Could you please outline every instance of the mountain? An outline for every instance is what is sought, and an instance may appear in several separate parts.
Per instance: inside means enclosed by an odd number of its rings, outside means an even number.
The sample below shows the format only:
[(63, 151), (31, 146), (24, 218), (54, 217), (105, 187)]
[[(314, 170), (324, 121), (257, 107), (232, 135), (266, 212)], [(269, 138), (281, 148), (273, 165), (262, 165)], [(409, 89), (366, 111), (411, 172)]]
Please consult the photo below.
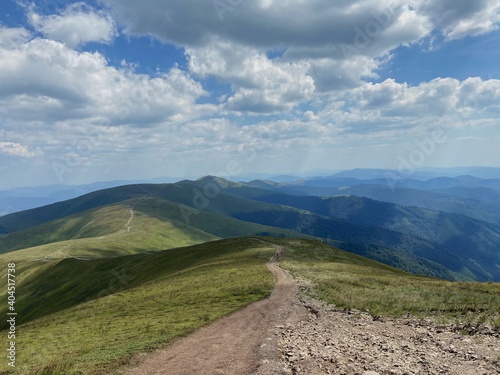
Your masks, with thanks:
[(76, 185), (51, 185), (32, 187), (22, 187), (5, 190), (0, 190), (0, 216), (6, 215), (11, 213), (51, 204), (56, 202), (74, 198), (90, 192), (118, 186), (143, 183), (159, 183), (174, 182), (178, 179), (166, 177), (157, 178), (137, 181), (110, 181), (98, 182), (90, 184)]
[(454, 168), (421, 168), (411, 171), (404, 171), (389, 169), (364, 169), (360, 168), (351, 170), (345, 170), (334, 174), (335, 177), (346, 177), (355, 178), (363, 180), (388, 178), (386, 177), (390, 175), (397, 176), (400, 178), (406, 179), (410, 178), (420, 180), (428, 180), (433, 178), (446, 177), (456, 177), (466, 175), (468, 175), (482, 179), (500, 179), (500, 168), (492, 167), (456, 167)]
[[(321, 216), (316, 218), (307, 213), (291, 215), (286, 219), (264, 212), (242, 215), (238, 217), (268, 225), (279, 226), (320, 237), (341, 240), (347, 242), (369, 244), (403, 250), (446, 266), (456, 272), (474, 273), (476, 277), (498, 277), (500, 228), (492, 224), (464, 216), (412, 207), (406, 207), (354, 196), (347, 196), (326, 198), (297, 196), (278, 193), (267, 193), (263, 190), (236, 188), (228, 188), (229, 192), (257, 200), (301, 209)], [(479, 268), (465, 260), (472, 256), (476, 259), (481, 259)], [(328, 217), (336, 221), (333, 227), (323, 217)], [(468, 263), (467, 271), (461, 268)], [(344, 223), (350, 223), (350, 228), (346, 227)], [(280, 221), (288, 224), (280, 226)]]
[[(121, 201), (120, 203), (105, 204), (84, 210), (73, 200), (56, 204), (56, 210), (69, 204), (77, 213), (32, 226), (0, 237), (0, 254), (15, 251), (13, 258), (30, 256), (32, 258), (54, 258), (60, 251), (59, 258), (65, 256), (90, 258), (129, 254), (135, 252), (154, 251), (163, 249), (200, 243), (220, 238), (228, 238), (266, 234), (278, 236), (296, 236), (296, 233), (278, 228), (243, 221), (233, 218), (204, 211), (200, 211), (191, 217), (188, 225), (185, 220), (183, 207), (164, 199), (149, 197), (140, 197)], [(23, 217), (32, 214), (43, 218), (45, 210), (52, 210), (53, 205), (19, 213)], [(84, 195), (82, 199), (84, 207), (89, 202)], [(134, 196), (133, 186), (125, 188)], [(108, 202), (105, 198), (98, 203)], [(106, 195), (111, 193), (106, 191)]]
[(344, 196), (353, 195), (406, 206), (412, 206), (468, 216), (472, 218), (500, 225), (500, 192), (485, 188), (475, 188), (455, 187), (446, 189), (420, 190), (407, 188), (393, 187), (377, 184), (359, 184), (349, 185), (342, 182), (333, 184), (326, 183), (323, 187), (304, 185), (300, 183), (290, 184), (280, 184), (268, 181), (255, 180), (248, 183), (251, 186), (287, 194), (317, 196)]
[[(141, 203), (138, 199), (131, 199), (120, 203), (99, 207), (34, 226), (0, 237), (0, 254), (15, 251), (12, 259), (18, 259), (28, 255), (35, 259), (54, 259), (68, 257), (90, 258), (108, 256), (106, 257), (198, 244), (220, 238), (192, 227), (174, 218), (157, 218), (134, 208)], [(165, 209), (170, 209), (162, 202), (157, 202)]]
[[(391, 189), (398, 188), (418, 189), (475, 188), (485, 187), (489, 189), (495, 189), (500, 194), (500, 168), (472, 168), (432, 169), (425, 169), (419, 170), (409, 176), (403, 175), (398, 171), (386, 169), (358, 169), (347, 171), (340, 171), (321, 170), (304, 172), (300, 175), (246, 174), (239, 175), (238, 178), (244, 181), (259, 179), (281, 183), (314, 187), (336, 187), (355, 186), (365, 184), (388, 185)], [(170, 183), (179, 180), (168, 176), (150, 179), (122, 181), (106, 181), (80, 185), (52, 185), (33, 187), (23, 187), (0, 190), (0, 217), (11, 213), (38, 207), (73, 198), (95, 191), (117, 186), (137, 184)]]
[[(149, 220), (168, 221), (184, 234), (188, 229), (205, 235), (223, 238), (258, 235), (293, 236), (301, 235), (320, 238), (325, 241), (341, 243), (345, 247), (376, 259), (385, 261), (411, 271), (444, 278), (462, 278), (480, 280), (500, 280), (498, 245), (500, 241), (499, 229), (491, 224), (462, 216), (415, 208), (409, 208), (357, 197), (328, 198), (304, 197), (272, 192), (242, 183), (236, 183), (213, 177), (207, 177), (194, 181), (186, 180), (171, 184), (146, 184), (122, 186), (99, 191), (66, 201), (1, 217), (0, 226), (6, 234), (0, 238), (0, 249), (5, 252), (27, 247), (43, 246), (54, 242), (83, 240), (85, 236), (105, 236), (111, 229), (97, 225), (83, 230), (91, 219), (95, 209), (121, 204), (122, 210), (132, 207), (136, 214)], [(115, 227), (113, 233), (122, 230), (128, 215), (122, 214), (121, 229)], [(46, 235), (53, 232), (52, 237)]]
[[(343, 173), (331, 176), (316, 177), (291, 181), (284, 184), (292, 187), (297, 186), (301, 187), (305, 186), (310, 187), (350, 187), (360, 185), (369, 185), (386, 186), (392, 189), (398, 188), (402, 188), (424, 190), (430, 190), (456, 188), (482, 188), (491, 189), (497, 192), (500, 190), (500, 179), (483, 179), (467, 175), (452, 177), (443, 177), (443, 176), (426, 179), (419, 179), (412, 177), (404, 178), (392, 172), (388, 172), (382, 176), (377, 173), (371, 173), (367, 175), (356, 173)], [(278, 181), (270, 180), (273, 182), (284, 182)]]

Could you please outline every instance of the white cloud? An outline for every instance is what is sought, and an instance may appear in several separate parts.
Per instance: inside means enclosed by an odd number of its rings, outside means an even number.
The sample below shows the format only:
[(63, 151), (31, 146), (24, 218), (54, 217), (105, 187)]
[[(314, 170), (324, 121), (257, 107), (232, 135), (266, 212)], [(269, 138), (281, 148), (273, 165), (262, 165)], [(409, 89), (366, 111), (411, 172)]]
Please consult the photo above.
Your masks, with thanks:
[[(386, 59), (394, 49), (400, 46), (418, 43), (432, 36), (436, 30), (443, 33), (450, 39), (462, 38), (468, 35), (476, 35), (493, 30), (499, 26), (500, 0), (459, 1), (455, 0), (378, 0), (338, 1), (324, 0), (304, 1), (300, 0), (223, 2), (224, 6), (217, 11), (212, 1), (198, 0), (187, 2), (183, 0), (145, 0), (139, 3), (132, 0), (100, 0), (107, 5), (118, 22), (132, 35), (151, 35), (161, 40), (188, 47), (191, 56), (202, 55), (214, 61), (218, 58), (219, 68), (235, 69), (225, 56), (213, 56), (221, 51), (217, 50), (208, 57), (206, 50), (211, 48), (214, 40), (234, 47), (234, 59), (241, 59), (239, 48), (250, 48), (262, 54), (275, 50), (283, 50), (283, 60), (310, 67), (307, 73), (314, 79), (316, 89), (323, 91), (335, 90), (359, 86), (367, 78), (373, 77), (382, 60)], [(236, 95), (248, 97), (246, 90)], [(241, 75), (234, 76), (236, 87)], [(198, 61), (201, 70), (208, 68)], [(256, 103), (260, 101), (256, 96), (252, 101)]]
[(500, 0), (477, 0), (473, 1), (463, 0), (425, 0), (417, 4), (417, 9), (424, 14), (427, 14), (433, 21), (436, 28), (440, 29), (447, 39), (459, 39), (470, 35), (474, 36), (490, 32), (499, 28), (500, 22)]
[(297, 0), (275, 1), (268, 0), (256, 1), (216, 1), (194, 0), (187, 2), (183, 0), (145, 0), (138, 2), (131, 0), (100, 0), (110, 7), (116, 19), (125, 26), (128, 33), (140, 35), (153, 35), (160, 39), (183, 45), (198, 46), (215, 37), (261, 48), (286, 47), (300, 51), (309, 48), (318, 52), (324, 48), (330, 51), (341, 43), (351, 43), (358, 29), (376, 35), (373, 45), (379, 48), (372, 48), (383, 54), (398, 45), (416, 42), (430, 34), (433, 29), (442, 30), (449, 38), (460, 38), (490, 31), (498, 27), (500, 0), (371, 0), (341, 1), (319, 0), (309, 1)]
[[(146, 0), (140, 3), (129, 0), (101, 0), (110, 8), (113, 15), (127, 33), (134, 35), (152, 35), (162, 40), (186, 47), (190, 63), (190, 69), (201, 77), (214, 76), (233, 85), (233, 95), (227, 101), (225, 109), (243, 112), (268, 113), (291, 108), (301, 101), (308, 101), (314, 91), (324, 92), (358, 87), (364, 79), (374, 77), (376, 70), (387, 57), (390, 51), (399, 46), (415, 43), (431, 33), (432, 26), (427, 15), (418, 14), (405, 0), (366, 0), (355, 3), (318, 0), (307, 2), (298, 0), (276, 1), (247, 1), (226, 5), (222, 21), (212, 1), (196, 0), (189, 2), (177, 0), (166, 2), (158, 0)], [(282, 58), (268, 59), (267, 52), (282, 49)]]
[(313, 111), (306, 111), (303, 116), (303, 118), (304, 120), (310, 122), (308, 121), (313, 121), (318, 119), (315, 115)]
[(332, 95), (331, 102), (319, 115), (323, 123), (330, 119), (334, 119), (339, 126), (349, 132), (362, 133), (383, 133), (387, 131), (404, 131), (436, 125), (447, 127), (482, 126), (493, 126), (500, 114), (500, 80), (482, 80), (478, 78), (470, 78), (463, 81), (450, 78), (440, 78), (428, 82), (424, 82), (416, 86), (411, 86), (405, 83), (401, 84), (392, 79), (388, 79), (381, 83), (367, 83), (353, 90)]
[(463, 115), (471, 116), (477, 113), (480, 114), (489, 114), (493, 119), (498, 118), (500, 111), (500, 80), (483, 80), (479, 78), (469, 78), (462, 82), (461, 85), (457, 105)]
[(342, 90), (351, 89), (359, 86), (363, 83), (363, 79), (376, 77), (375, 70), (383, 63), (381, 61), (359, 55), (355, 56), (348, 60), (320, 59), (311, 61), (309, 72), (313, 78), (316, 85), (319, 91), (324, 92), (335, 90)]
[[(261, 48), (268, 48), (284, 46), (319, 48), (331, 45), (338, 45), (342, 42), (349, 43), (353, 41), (357, 27), (363, 29), (370, 23), (377, 22), (381, 24), (381, 34), (389, 27), (399, 28), (401, 23), (419, 30), (422, 19), (405, 17), (404, 14), (411, 12), (408, 1), (400, 0), (366, 0), (354, 2), (334, 2), (327, 0), (304, 1), (300, 0), (274, 1), (263, 2), (257, 1), (248, 1), (236, 2), (233, 6), (229, 1), (222, 22), (213, 1), (195, 0), (188, 2), (181, 0), (173, 0), (166, 2), (159, 0), (145, 0), (139, 3), (131, 0), (100, 0), (110, 7), (115, 18), (124, 25), (128, 33), (140, 35), (151, 34), (163, 40), (190, 46), (200, 46), (215, 37)], [(391, 37), (396, 44), (410, 42), (407, 32), (398, 36), (394, 33)]]
[(186, 53), (188, 57), (190, 71), (201, 77), (214, 76), (220, 80), (231, 84), (235, 94), (228, 98), (224, 108), (231, 111), (242, 112), (267, 113), (289, 109), (300, 103), (310, 99), (315, 90), (313, 79), (308, 74), (308, 63), (290, 63), (279, 59), (271, 60), (264, 53), (252, 48), (217, 40), (213, 40), (210, 44), (202, 48), (187, 48)]
[(354, 106), (368, 111), (375, 110), (388, 117), (395, 116), (426, 116), (441, 115), (455, 108), (456, 96), (460, 87), (459, 81), (452, 79), (438, 79), (412, 87), (407, 84), (400, 84), (391, 79), (389, 79), (384, 82), (379, 84), (367, 84), (354, 91), (357, 93), (354, 97)]
[(30, 22), (36, 30), (40, 32), (45, 37), (53, 40), (62, 42), (70, 48), (75, 48), (90, 42), (110, 43), (117, 34), (116, 26), (112, 18), (101, 11), (98, 12), (86, 7), (84, 3), (78, 3), (70, 5), (59, 14), (55, 15), (39, 15), (35, 11), (31, 11), (28, 16)]
[[(441, 32), (447, 41), (488, 32), (498, 27), (499, 0), (460, 1), (456, 0), (368, 0), (346, 1), (316, 0), (285, 0), (223, 1), (228, 7), (221, 20), (211, 0), (156, 0), (98, 0), (111, 8), (99, 11), (81, 4), (70, 6), (55, 15), (42, 15), (30, 7), (29, 19), (36, 30), (31, 33), (25, 28), (0, 27), (0, 151), (14, 176), (18, 165), (57, 161), (71, 170), (66, 176), (93, 175), (92, 179), (120, 178), (125, 169), (131, 178), (147, 173), (153, 175), (200, 173), (222, 169), (229, 160), (237, 160), (246, 172), (267, 168), (295, 169), (322, 166), (350, 167), (354, 163), (387, 161), (431, 128), (439, 126), (458, 133), (494, 134), (500, 117), (500, 80), (440, 78), (412, 85), (390, 79), (375, 83), (378, 73), (389, 75), (396, 47), (422, 44)], [(154, 75), (138, 74), (134, 65), (111, 66), (103, 54), (75, 50), (89, 42), (112, 43), (119, 27), (127, 35), (153, 36), (162, 41), (172, 43), (184, 50), (188, 64)], [(88, 144), (92, 145), (90, 152), (78, 150)], [(116, 54), (121, 52), (119, 46), (110, 46)], [(131, 45), (144, 42), (131, 37)], [(98, 141), (91, 135), (100, 130)], [(217, 104), (197, 104), (216, 100)], [(207, 97), (214, 86), (213, 96)]]
[(16, 28), (10, 28), (0, 27), (0, 47), (3, 49), (14, 49), (23, 43), (30, 39), (30, 35), (29, 31), (24, 28), (20, 27)]
[(24, 158), (29, 159), (36, 157), (43, 156), (43, 152), (40, 150), (30, 151), (29, 147), (18, 143), (10, 142), (0, 142), (0, 154), (8, 156), (12, 156)]
[[(197, 99), (206, 94), (201, 85), (193, 80), (187, 73), (175, 68), (157, 77), (137, 74), (126, 66), (120, 69), (108, 65), (106, 59), (100, 53), (79, 52), (71, 49), (59, 42), (38, 38), (32, 39), (11, 37), (15, 42), (0, 44), (0, 114), (6, 118), (27, 121), (42, 121), (51, 122), (72, 119), (84, 119), (114, 124), (129, 124), (135, 126), (151, 126), (158, 123), (184, 121), (212, 109), (210, 105), (196, 105)], [(13, 34), (12, 30), (0, 27), (0, 36)], [(25, 36), (24, 32), (17, 30), (17, 35)]]

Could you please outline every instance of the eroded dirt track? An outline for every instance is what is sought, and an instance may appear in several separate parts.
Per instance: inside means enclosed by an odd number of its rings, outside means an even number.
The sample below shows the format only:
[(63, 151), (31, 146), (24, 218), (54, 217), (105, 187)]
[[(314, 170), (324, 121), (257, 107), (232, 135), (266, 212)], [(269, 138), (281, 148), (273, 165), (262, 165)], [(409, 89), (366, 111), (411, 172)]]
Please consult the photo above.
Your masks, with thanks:
[[(278, 351), (273, 347), (275, 338), (270, 333), (294, 307), (294, 303), (298, 298), (298, 289), (294, 280), (275, 263), (271, 262), (267, 266), (277, 279), (275, 287), (269, 298), (250, 304), (249, 306), (197, 331), (191, 335), (175, 342), (170, 346), (152, 354), (138, 367), (128, 372), (129, 375), (161, 374), (176, 375), (211, 374), (226, 375), (263, 374), (272, 373), (277, 370), (278, 360), (273, 361), (271, 356)], [(269, 359), (263, 360), (264, 356)]]

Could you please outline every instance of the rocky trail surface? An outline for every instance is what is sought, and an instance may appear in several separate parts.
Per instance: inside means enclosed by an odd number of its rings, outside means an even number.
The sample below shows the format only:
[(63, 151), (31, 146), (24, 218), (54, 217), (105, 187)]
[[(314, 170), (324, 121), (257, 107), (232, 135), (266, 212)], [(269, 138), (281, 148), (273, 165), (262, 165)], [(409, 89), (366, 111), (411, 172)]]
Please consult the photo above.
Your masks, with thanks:
[(343, 374), (378, 375), (443, 374), (466, 375), (489, 375), (500, 374), (500, 334), (485, 327), (441, 325), (435, 323), (408, 318), (396, 319), (380, 318), (356, 311), (342, 311), (330, 306), (323, 305), (313, 300), (303, 303), (314, 314), (309, 314), (308, 318), (298, 323), (279, 325), (279, 347), (286, 366), (286, 372), (290, 374)]
[(277, 279), (275, 289), (269, 298), (252, 304), (148, 356), (139, 366), (129, 371), (129, 375), (163, 374), (174, 375), (269, 375), (292, 374), (401, 375), (420, 374), (489, 375), (500, 374), (500, 333), (484, 327), (471, 327), (441, 326), (435, 323), (413, 319), (389, 319), (376, 317), (357, 311), (342, 311), (306, 297), (300, 293), (297, 282), (274, 261), (267, 266)]

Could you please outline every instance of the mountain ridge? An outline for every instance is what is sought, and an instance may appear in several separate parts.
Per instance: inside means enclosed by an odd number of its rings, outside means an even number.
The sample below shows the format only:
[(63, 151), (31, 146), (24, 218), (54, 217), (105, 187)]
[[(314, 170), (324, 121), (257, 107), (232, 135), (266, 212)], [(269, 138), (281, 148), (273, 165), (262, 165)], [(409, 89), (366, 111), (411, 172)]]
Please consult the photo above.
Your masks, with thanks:
[[(171, 184), (152, 184), (129, 185), (94, 192), (74, 199), (0, 218), (0, 226), (9, 231), (14, 231), (83, 212), (93, 208), (105, 206), (137, 198), (136, 210), (161, 220), (184, 220), (184, 223), (212, 235), (224, 238), (261, 234), (291, 236), (310, 236), (328, 241), (337, 241), (353, 248), (366, 245), (366, 250), (373, 246), (381, 251), (395, 254), (406, 253), (438, 264), (449, 270), (449, 274), (443, 273), (443, 269), (428, 270), (428, 274), (449, 278), (460, 277), (485, 281), (500, 278), (500, 273), (497, 269), (498, 257), (491, 249), (498, 242), (499, 234), (492, 224), (459, 218), (453, 215), (415, 208), (409, 209), (392, 204), (355, 197), (334, 198), (302, 197), (272, 192), (242, 183), (237, 183), (211, 176), (207, 176), (196, 181), (185, 180)], [(438, 216), (448, 222), (450, 237), (443, 236), (444, 231), (433, 230)], [(467, 239), (460, 235), (458, 228), (464, 229), (475, 226), (476, 237)], [(344, 215), (333, 214), (332, 204), (337, 204), (335, 211)], [(471, 253), (468, 249), (477, 246), (477, 254)], [(9, 237), (4, 235), (0, 239), (0, 249), (2, 240)], [(383, 259), (391, 258), (384, 254)]]

